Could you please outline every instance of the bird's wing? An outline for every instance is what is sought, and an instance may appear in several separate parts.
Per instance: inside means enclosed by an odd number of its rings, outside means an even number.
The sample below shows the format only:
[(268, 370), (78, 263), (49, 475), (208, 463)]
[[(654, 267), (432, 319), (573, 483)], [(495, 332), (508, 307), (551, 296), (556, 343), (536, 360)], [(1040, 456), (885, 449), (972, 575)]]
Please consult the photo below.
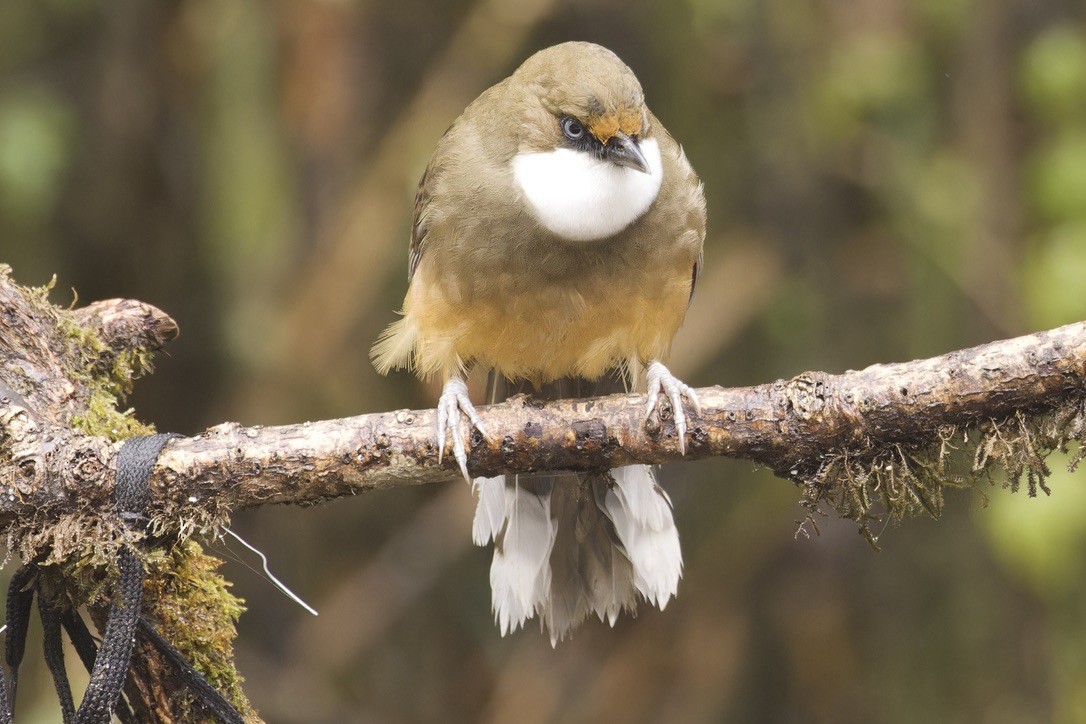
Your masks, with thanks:
[(702, 270), (704, 253), (704, 241), (706, 233), (706, 207), (703, 184), (687, 158), (683, 147), (674, 139), (655, 115), (649, 111), (649, 118), (659, 144), (665, 167), (665, 173), (674, 180), (663, 188), (662, 193), (670, 193), (667, 207), (679, 209), (684, 227), (675, 243), (695, 253), (691, 270), (691, 284), (688, 302), (692, 301), (695, 289)]
[(679, 145), (680, 164), (687, 176), (688, 186), (691, 190), (689, 197), (686, 201), (692, 228), (697, 238), (697, 254), (692, 267), (690, 292), (688, 303), (692, 302), (698, 280), (701, 274), (704, 258), (704, 241), (706, 233), (706, 208), (703, 185), (687, 159), (683, 150)]
[(448, 149), (455, 130), (462, 127), (465, 122), (466, 113), (460, 116), (448, 127), (439, 140), (431, 157), (419, 181), (413, 205), (413, 218), (409, 251), (408, 281), (412, 279), (425, 250), (432, 214), (435, 191), (447, 176), (449, 154)]
[(704, 249), (702, 249), (694, 263), (692, 270), (690, 294), (688, 301), (688, 307), (692, 300), (695, 292), (696, 286), (701, 274), (704, 256)]
[(409, 255), (408, 280), (411, 280), (420, 261), (424, 250), (429, 224), (429, 218), (426, 212), (431, 199), (431, 182), (436, 160), (432, 157), (420, 179), (414, 200), (413, 219), (409, 249)]

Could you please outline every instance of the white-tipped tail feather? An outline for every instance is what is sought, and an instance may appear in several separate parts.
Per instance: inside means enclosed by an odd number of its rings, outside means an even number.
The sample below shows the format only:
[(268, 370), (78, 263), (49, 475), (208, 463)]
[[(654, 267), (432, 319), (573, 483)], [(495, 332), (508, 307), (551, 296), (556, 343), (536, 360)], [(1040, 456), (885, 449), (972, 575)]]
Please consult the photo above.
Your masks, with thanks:
[(501, 530), (495, 537), (495, 551), (491, 571), (492, 600), (498, 624), (503, 636), (517, 629), (546, 603), (551, 587), (551, 569), (548, 562), (554, 542), (556, 529), (550, 511), (550, 490), (548, 484), (538, 485), (536, 480), (520, 482), (520, 476), (511, 476), (511, 483), (505, 487), (505, 518)]
[(649, 467), (639, 465), (619, 468), (611, 471), (616, 483), (608, 492), (605, 501), (605, 508), (615, 527), (616, 532), (632, 564), (635, 586), (640, 594), (663, 610), (670, 599), (676, 592), (682, 569), (682, 556), (677, 532), (673, 520), (670, 500), (665, 492), (656, 482)]
[(682, 568), (681, 550), (669, 500), (647, 466), (628, 466), (602, 475), (566, 474), (482, 478), (475, 481), (479, 499), (473, 526), (475, 544), (496, 543), (491, 571), (492, 599), (495, 616), (503, 635), (518, 628), (535, 614), (549, 631), (552, 645), (563, 639), (591, 613), (613, 626), (621, 610), (635, 612), (638, 595), (662, 609), (676, 592)]
[(479, 546), (484, 546), (499, 535), (506, 519), (505, 476), (485, 478), (475, 478), (473, 482), (474, 490), (478, 496), (478, 501), (473, 523), (472, 533), (474, 543)]

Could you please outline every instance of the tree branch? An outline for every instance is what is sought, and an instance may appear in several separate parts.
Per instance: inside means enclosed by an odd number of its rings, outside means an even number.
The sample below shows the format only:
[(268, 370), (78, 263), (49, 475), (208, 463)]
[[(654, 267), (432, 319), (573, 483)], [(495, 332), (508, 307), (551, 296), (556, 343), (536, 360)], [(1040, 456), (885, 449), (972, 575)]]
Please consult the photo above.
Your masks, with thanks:
[[(679, 454), (670, 417), (642, 426), (646, 397), (638, 394), (539, 403), (528, 396), (477, 409), (493, 440), (472, 434), (469, 470), (478, 476), (560, 469), (582, 470), (723, 456), (752, 460), (799, 482), (814, 476), (832, 450), (872, 455), (881, 447), (927, 444), (946, 426), (970, 426), (1022, 412), (1037, 413), (1081, 398), (1086, 376), (1086, 322), (911, 363), (873, 366), (865, 370), (836, 375), (814, 372), (756, 387), (698, 389), (703, 413), (691, 415), (686, 457)], [(228, 422), (199, 436), (171, 441), (154, 476), (157, 498), (181, 504), (191, 497), (215, 499), (226, 511), (270, 503), (313, 503), (365, 490), (453, 480), (459, 477), (451, 459), (439, 466), (434, 441), (435, 411), (406, 410), (327, 421), (274, 427), (244, 427)]]
[[(843, 456), (865, 462), (896, 455), (903, 445), (912, 451), (946, 438), (946, 428), (976, 427), (1016, 416), (1067, 410), (1064, 439), (1082, 438), (1082, 402), (1086, 385), (1086, 322), (1076, 324), (915, 362), (881, 365), (837, 375), (815, 372), (750, 388), (702, 388), (698, 392), (704, 410), (691, 416), (686, 457), (679, 455), (669, 412), (642, 425), (645, 397), (635, 394), (540, 403), (525, 395), (478, 410), (493, 440), (473, 434), (468, 466), (475, 476), (560, 469), (601, 469), (636, 463), (659, 463), (722, 456), (751, 460), (801, 484), (817, 480), (829, 461)], [(272, 503), (312, 504), (365, 490), (455, 480), (454, 462), (437, 463), (434, 410), (405, 410), (272, 428), (224, 423), (196, 436), (172, 440), (159, 460), (152, 483), (160, 516), (180, 521), (199, 515), (214, 518), (234, 510)], [(0, 497), (0, 527), (47, 510), (53, 516), (107, 506), (111, 500), (117, 444), (107, 436), (90, 436), (40, 421), (40, 412), (11, 395), (0, 397), (0, 434), (10, 455), (4, 468), (8, 494)], [(101, 327), (105, 308), (127, 310), (107, 351), (118, 347), (117, 339), (129, 339), (128, 349), (157, 348), (176, 331), (164, 314), (139, 303), (114, 301), (71, 313), (75, 320)], [(52, 373), (71, 367), (50, 359), (47, 347), (21, 349), (23, 358)], [(48, 405), (77, 406), (51, 395), (29, 395), (26, 399), (45, 399)], [(16, 315), (41, 316), (41, 307), (16, 305)], [(10, 387), (17, 383), (4, 367), (0, 379)], [(46, 418), (60, 422), (65, 417), (52, 408)], [(3, 335), (10, 354), (12, 336)]]

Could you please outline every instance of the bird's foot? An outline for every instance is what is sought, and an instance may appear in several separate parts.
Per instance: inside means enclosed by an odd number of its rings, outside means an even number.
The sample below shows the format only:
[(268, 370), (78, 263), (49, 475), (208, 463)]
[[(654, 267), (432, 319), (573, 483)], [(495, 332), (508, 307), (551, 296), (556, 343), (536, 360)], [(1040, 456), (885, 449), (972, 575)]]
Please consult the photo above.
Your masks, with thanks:
[(437, 429), (438, 463), (442, 461), (446, 440), (446, 429), (450, 430), (453, 454), (465, 479), (470, 483), (472, 482), (467, 467), (467, 452), (465, 444), (465, 435), (462, 427), (463, 417), (467, 417), (470, 422), (485, 437), (489, 438), (469, 398), (466, 385), (460, 378), (454, 377), (445, 382), (437, 407)]
[(646, 421), (657, 408), (660, 394), (665, 394), (670, 402), (678, 439), (680, 451), (685, 455), (686, 417), (683, 406), (683, 396), (689, 401), (695, 411), (700, 414), (701, 410), (700, 403), (693, 389), (678, 379), (660, 362), (655, 360), (650, 363), (647, 371), (648, 393), (648, 403), (645, 415)]

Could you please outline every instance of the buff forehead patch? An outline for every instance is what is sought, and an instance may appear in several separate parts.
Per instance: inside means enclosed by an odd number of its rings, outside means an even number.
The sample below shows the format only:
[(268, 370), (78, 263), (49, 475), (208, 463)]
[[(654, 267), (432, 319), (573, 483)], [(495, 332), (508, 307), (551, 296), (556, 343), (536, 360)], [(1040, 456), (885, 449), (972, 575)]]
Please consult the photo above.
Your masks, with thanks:
[(621, 109), (617, 112), (595, 115), (589, 118), (586, 124), (590, 132), (600, 143), (605, 144), (620, 132), (628, 136), (635, 136), (641, 134), (643, 123), (643, 116), (641, 112), (630, 109)]

